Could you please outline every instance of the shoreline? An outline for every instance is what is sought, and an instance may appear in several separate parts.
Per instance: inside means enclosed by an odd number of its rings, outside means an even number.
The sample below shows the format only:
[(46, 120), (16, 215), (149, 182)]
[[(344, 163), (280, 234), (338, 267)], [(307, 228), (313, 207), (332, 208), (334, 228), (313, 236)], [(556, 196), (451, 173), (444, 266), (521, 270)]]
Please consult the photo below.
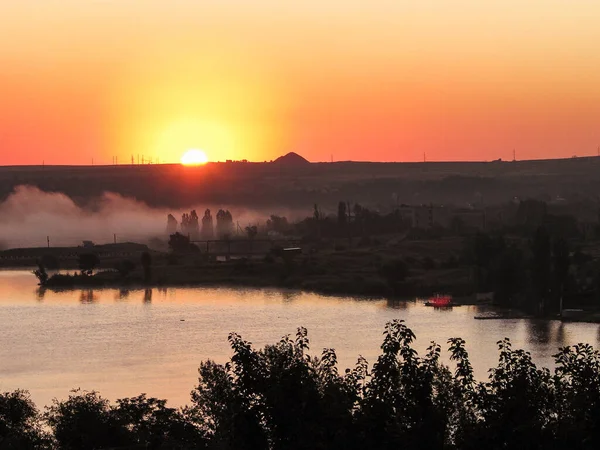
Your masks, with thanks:
[[(312, 293), (325, 296), (347, 297), (366, 300), (385, 300), (391, 302), (416, 301), (440, 294), (453, 296), (453, 304), (449, 307), (468, 306), (493, 306), (498, 312), (492, 315), (477, 314), (472, 317), (477, 320), (510, 319), (554, 320), (572, 322), (600, 323), (600, 312), (593, 310), (576, 310), (576, 314), (561, 316), (557, 314), (537, 315), (513, 308), (504, 309), (489, 300), (477, 299), (468, 280), (468, 269), (461, 267), (455, 269), (428, 271), (411, 270), (409, 277), (399, 282), (383, 278), (370, 254), (345, 254), (340, 252), (306, 255), (291, 262), (272, 258), (223, 261), (212, 261), (193, 255), (154, 254), (150, 280), (146, 281), (142, 268), (138, 266), (125, 275), (109, 265), (111, 261), (104, 260), (93, 275), (79, 275), (76, 264), (68, 264), (57, 271), (49, 271), (48, 283), (38, 288), (54, 291), (104, 289), (199, 288), (240, 288), (285, 290)], [(27, 271), (32, 272), (38, 267), (35, 261), (22, 261), (5, 267), (0, 266), (0, 270)], [(35, 276), (31, 273), (32, 284), (36, 282)]]

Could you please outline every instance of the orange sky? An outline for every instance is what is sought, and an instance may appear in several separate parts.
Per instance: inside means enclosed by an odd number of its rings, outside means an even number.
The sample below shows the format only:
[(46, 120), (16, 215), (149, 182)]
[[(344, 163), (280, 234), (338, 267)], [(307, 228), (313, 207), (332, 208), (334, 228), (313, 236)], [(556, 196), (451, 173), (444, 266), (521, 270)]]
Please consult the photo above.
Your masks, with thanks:
[(110, 163), (114, 154), (123, 163), (138, 155), (175, 163), (188, 148), (204, 149), (211, 160), (240, 159), (266, 161), (293, 150), (313, 161), (335, 160), (418, 161), (426, 152), (428, 160), (511, 159), (514, 147), (519, 159), (595, 155), (600, 141), (600, 3), (587, 0), (572, 2), (561, 0), (478, 0), (363, 0), (282, 2), (278, 0), (108, 0), (100, 2), (73, 0), (23, 0), (0, 3), (0, 164), (73, 164)]

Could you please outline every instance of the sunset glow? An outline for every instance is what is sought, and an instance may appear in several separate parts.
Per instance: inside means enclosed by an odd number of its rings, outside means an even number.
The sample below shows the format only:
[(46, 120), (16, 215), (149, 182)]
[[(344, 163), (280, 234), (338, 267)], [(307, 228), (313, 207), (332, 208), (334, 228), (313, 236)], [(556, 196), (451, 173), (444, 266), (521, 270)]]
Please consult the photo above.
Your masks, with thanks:
[(208, 163), (208, 157), (204, 151), (195, 149), (191, 149), (184, 153), (181, 158), (181, 164), (186, 165), (200, 165)]
[(95, 162), (128, 161), (137, 155), (178, 164), (182, 151), (192, 143), (204, 149), (219, 149), (218, 159), (270, 160), (292, 150), (312, 161), (343, 160), (407, 161), (434, 160), (511, 159), (515, 148), (518, 159), (595, 155), (600, 144), (600, 51), (599, 3), (591, 2), (493, 0), (421, 1), (317, 1), (293, 2), (225, 0), (217, 2), (178, 1), (176, 6), (160, 0), (125, 0), (117, 2), (83, 2), (75, 0), (25, 0), (0, 4), (0, 164), (88, 164)]

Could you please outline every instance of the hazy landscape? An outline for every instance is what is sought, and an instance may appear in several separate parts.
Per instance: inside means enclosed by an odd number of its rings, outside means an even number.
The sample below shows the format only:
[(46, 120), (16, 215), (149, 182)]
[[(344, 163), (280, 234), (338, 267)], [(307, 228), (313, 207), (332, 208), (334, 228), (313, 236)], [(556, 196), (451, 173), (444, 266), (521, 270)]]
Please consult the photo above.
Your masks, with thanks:
[[(47, 348), (53, 353), (42, 376), (32, 359), (7, 367), (8, 392), (1, 398), (30, 411), (21, 431), (7, 435), (15, 442), (35, 448), (86, 448), (94, 442), (120, 446), (155, 442), (158, 448), (239, 448), (246, 439), (281, 439), (287, 449), (288, 434), (277, 437), (276, 415), (254, 431), (232, 432), (229, 413), (215, 417), (214, 401), (233, 407), (225, 393), (243, 388), (219, 386), (222, 376), (244, 383), (245, 371), (266, 370), (270, 375), (253, 374), (249, 386), (255, 399), (236, 413), (257, 421), (253, 408), (284, 408), (296, 402), (296, 389), (278, 383), (306, 383), (293, 376), (308, 377), (319, 394), (314, 414), (328, 414), (321, 403), (333, 386), (350, 397), (339, 398), (337, 426), (345, 435), (334, 437), (306, 431), (310, 444), (320, 440), (326, 448), (376, 442), (371, 427), (379, 420), (370, 409), (375, 404), (403, 420), (440, 427), (436, 438), (408, 430), (409, 422), (394, 432), (426, 445), (465, 448), (499, 434), (512, 441), (485, 402), (504, 402), (504, 395), (519, 395), (521, 408), (528, 402), (550, 404), (549, 411), (535, 408), (534, 420), (548, 423), (540, 429), (530, 428), (527, 439), (552, 442), (572, 423), (552, 420), (553, 414), (573, 415), (579, 404), (580, 387), (566, 387), (584, 365), (595, 366), (598, 355), (591, 347), (573, 346), (585, 335), (588, 342), (600, 340), (595, 323), (600, 322), (600, 234), (598, 158), (574, 158), (562, 160), (462, 163), (310, 163), (294, 153), (269, 163), (227, 162), (202, 165), (152, 165), (1, 167), (3, 195), (0, 205), (0, 256), (5, 320), (19, 323), (30, 308), (38, 310), (25, 335), (19, 326), (9, 328), (6, 340), (16, 350), (31, 336), (42, 343), (31, 350), (42, 359)], [(326, 349), (316, 360), (308, 359), (304, 332), (269, 347), (278, 334), (286, 334), (297, 319), (313, 326), (321, 346), (327, 338), (336, 342), (358, 327), (388, 327), (380, 357), (372, 338), (363, 350), (371, 357), (339, 376), (336, 352)], [(417, 343), (422, 359), (411, 356), (412, 332), (393, 317), (407, 318), (423, 334), (435, 333), (443, 341), (462, 334), (478, 343), (473, 352), (474, 373), (460, 340), (449, 341), (451, 356), (438, 363), (438, 351)], [(431, 401), (445, 419), (439, 423), (394, 412), (396, 397), (376, 400), (378, 388), (397, 370), (416, 370), (389, 387), (421, 409)], [(26, 379), (34, 400), (46, 404), (70, 384), (86, 387), (93, 383), (112, 396), (127, 396), (137, 383), (151, 396), (121, 398), (113, 405), (93, 392), (74, 391), (67, 401), (54, 400), (41, 416), (27, 394), (18, 390)], [(113, 438), (62, 431), (82, 407), (96, 410), (85, 426), (109, 420)], [(221, 365), (230, 355), (223, 345), (229, 331), (244, 331), (259, 337), (266, 350), (254, 350), (234, 334), (228, 337), (234, 353), (231, 366)], [(202, 359), (199, 383), (188, 400), (178, 389), (190, 386), (190, 360), (196, 350)], [(429, 374), (428, 400), (407, 399), (418, 373)], [(345, 340), (340, 349), (340, 369), (351, 368), (360, 341)], [(487, 383), (476, 384), (493, 362), (488, 357), (500, 341), (500, 362)], [(132, 345), (142, 354), (154, 353), (158, 366), (151, 366), (122, 345)], [(572, 400), (558, 400), (548, 394), (525, 394), (529, 389), (558, 390)], [(526, 388), (499, 389), (496, 383), (521, 383), (522, 371), (529, 374)], [(181, 354), (172, 350), (195, 335), (199, 345)], [(485, 427), (472, 419), (451, 419), (457, 414), (485, 415)], [(109, 346), (102, 350), (87, 339), (79, 342), (73, 333), (82, 333)], [(512, 350), (506, 334), (535, 354)], [(145, 420), (157, 421), (153, 430), (134, 432)], [(283, 397), (276, 401), (264, 383), (282, 391)], [(451, 409), (448, 397), (456, 405), (480, 402), (460, 411)], [(555, 379), (535, 365), (537, 361), (555, 370)], [(115, 309), (115, 313), (100, 310), (74, 311), (74, 307)], [(73, 329), (68, 317), (76, 312), (80, 324)], [(69, 447), (68, 439), (82, 439), (80, 446)], [(363, 314), (374, 314), (368, 323), (358, 318)], [(62, 373), (57, 365), (71, 367), (72, 373)], [(138, 379), (137, 371), (146, 371), (145, 382)], [(248, 448), (269, 448), (255, 443)], [(69, 352), (58, 349), (67, 343)]]
[(64, 193), (78, 204), (94, 208), (98, 200), (106, 193), (115, 193), (125, 197), (131, 197), (152, 207), (188, 209), (199, 204), (233, 206), (240, 208), (276, 208), (282, 213), (299, 208), (308, 212), (316, 201), (324, 207), (334, 210), (339, 200), (357, 202), (370, 207), (389, 208), (399, 203), (414, 204), (436, 203), (462, 205), (478, 202), (493, 205), (510, 201), (515, 197), (552, 200), (558, 196), (574, 201), (598, 201), (596, 193), (600, 185), (597, 175), (600, 165), (600, 158), (593, 157), (554, 160), (474, 162), (383, 163), (346, 162), (301, 164), (271, 163), (210, 163), (204, 166), (160, 165), (0, 167), (1, 195), (5, 199), (18, 185), (34, 186), (43, 191)]
[(600, 448), (600, 57), (600, 3), (552, 1), (305, 0), (301, 2), (253, 1), (132, 0), (108, 1), (19, 0), (0, 4), (0, 450), (508, 450), (590, 450)]

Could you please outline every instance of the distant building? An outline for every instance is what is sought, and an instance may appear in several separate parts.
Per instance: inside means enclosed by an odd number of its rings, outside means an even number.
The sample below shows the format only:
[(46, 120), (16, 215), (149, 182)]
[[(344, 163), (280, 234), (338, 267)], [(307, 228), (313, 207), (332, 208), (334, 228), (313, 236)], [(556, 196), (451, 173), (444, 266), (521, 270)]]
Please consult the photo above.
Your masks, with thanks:
[(399, 209), (400, 216), (408, 223), (411, 228), (420, 229), (430, 229), (436, 227), (447, 227), (450, 223), (450, 214), (448, 209), (443, 206), (425, 205), (410, 206), (406, 205), (402, 205)]
[(457, 232), (466, 232), (481, 231), (486, 229), (486, 213), (484, 209), (467, 208), (454, 210), (444, 206), (424, 205), (411, 206), (409, 205), (402, 205), (399, 209), (399, 213), (404, 222), (414, 229), (420, 229), (424, 230), (438, 227), (445, 228), (455, 228)]

